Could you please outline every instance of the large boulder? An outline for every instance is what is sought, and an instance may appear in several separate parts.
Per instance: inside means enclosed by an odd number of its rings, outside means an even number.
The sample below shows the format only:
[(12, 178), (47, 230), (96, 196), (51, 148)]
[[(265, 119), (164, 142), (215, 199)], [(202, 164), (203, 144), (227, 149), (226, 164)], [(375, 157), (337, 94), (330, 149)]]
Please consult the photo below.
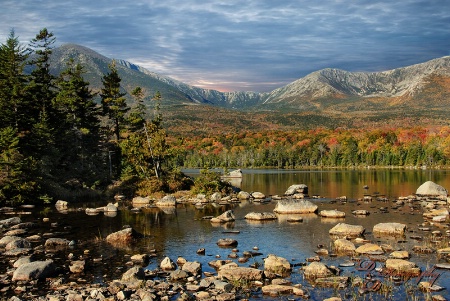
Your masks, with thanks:
[(291, 185), (286, 191), (284, 194), (288, 196), (294, 195), (295, 194), (299, 194), (308, 195), (308, 186), (304, 184), (294, 184), (296, 185)]
[(227, 210), (229, 211), (226, 211), (220, 215), (211, 219), (210, 222), (213, 223), (223, 223), (235, 221), (235, 217), (232, 210)]
[(390, 236), (403, 236), (407, 227), (405, 224), (399, 223), (378, 223), (380, 224), (376, 224), (373, 228), (373, 234), (381, 236), (385, 235)]
[(416, 195), (423, 196), (442, 196), (447, 197), (448, 193), (447, 189), (431, 181), (428, 181), (424, 183), (416, 190)]
[(26, 263), (21, 265), (14, 271), (12, 279), (14, 281), (28, 281), (33, 280), (44, 279), (51, 276), (55, 273), (56, 267), (53, 260), (48, 260), (44, 261), (37, 261)]
[(329, 230), (329, 234), (332, 235), (340, 237), (358, 237), (362, 235), (364, 233), (365, 229), (363, 226), (359, 225), (351, 225), (343, 223), (339, 223), (331, 229)]
[(238, 199), (242, 200), (246, 200), (250, 199), (251, 196), (250, 193), (243, 191), (239, 191), (238, 195), (237, 196)]
[(251, 212), (247, 214), (246, 213), (245, 219), (250, 220), (272, 220), (277, 219), (277, 215), (271, 212)]
[(281, 214), (294, 214), (301, 213), (299, 214), (309, 213), (313, 213), (317, 212), (318, 206), (307, 200), (305, 200), (283, 199), (283, 200), (278, 201), (275, 207), (274, 212)]

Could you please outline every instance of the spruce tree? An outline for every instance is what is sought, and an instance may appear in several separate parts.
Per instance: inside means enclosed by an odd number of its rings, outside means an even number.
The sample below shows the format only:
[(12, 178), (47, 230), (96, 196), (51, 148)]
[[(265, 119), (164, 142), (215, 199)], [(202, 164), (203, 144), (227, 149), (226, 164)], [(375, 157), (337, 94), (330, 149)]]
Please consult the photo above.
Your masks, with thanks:
[(100, 134), (99, 108), (94, 101), (95, 94), (89, 89), (89, 83), (84, 80), (83, 75), (85, 72), (83, 66), (75, 63), (71, 60), (67, 65), (67, 67), (60, 75), (58, 82), (59, 92), (56, 98), (56, 104), (59, 111), (62, 115), (61, 123), (64, 134), (61, 143), (63, 154), (61, 158), (61, 165), (71, 167), (67, 169), (68, 175), (83, 179), (85, 181), (93, 181), (88, 176), (93, 173), (100, 176), (99, 171), (96, 167), (96, 163), (100, 162), (99, 154)]
[(118, 143), (120, 139), (120, 134), (121, 130), (125, 125), (126, 118), (125, 117), (126, 113), (131, 109), (127, 105), (125, 96), (127, 94), (121, 91), (121, 85), (120, 87), (121, 79), (115, 65), (115, 61), (111, 61), (113, 62), (109, 66), (110, 72), (102, 77), (102, 82), (103, 86), (100, 93), (102, 106), (104, 115), (108, 117), (113, 124), (112, 127), (112, 131), (115, 137), (116, 143)]

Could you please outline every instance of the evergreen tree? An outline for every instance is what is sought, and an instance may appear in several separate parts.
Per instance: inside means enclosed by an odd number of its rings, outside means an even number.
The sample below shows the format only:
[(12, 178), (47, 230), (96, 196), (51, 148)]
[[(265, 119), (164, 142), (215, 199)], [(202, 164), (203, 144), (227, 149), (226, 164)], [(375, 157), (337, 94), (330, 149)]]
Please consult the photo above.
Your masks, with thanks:
[(138, 131), (142, 131), (145, 123), (146, 109), (146, 107), (144, 103), (144, 99), (145, 95), (144, 92), (141, 87), (137, 87), (132, 91), (132, 95), (135, 99), (135, 106), (132, 108), (128, 117), (129, 130), (133, 132)]
[(27, 99), (25, 96), (25, 91), (27, 79), (23, 72), (27, 57), (24, 47), (19, 44), (18, 38), (15, 34), (14, 30), (11, 30), (10, 34), (5, 44), (0, 45), (0, 127), (12, 127), (16, 130), (18, 134), (23, 134), (30, 125), (27, 119), (27, 109), (30, 107)]
[(64, 166), (70, 166), (69, 173), (73, 176), (87, 180), (87, 176), (91, 173), (99, 175), (95, 170), (95, 163), (100, 161), (99, 156), (100, 134), (99, 108), (94, 101), (95, 94), (89, 88), (89, 83), (84, 80), (83, 75), (85, 72), (82, 65), (76, 64), (72, 60), (67, 64), (67, 68), (60, 74), (58, 81), (59, 92), (56, 98), (56, 103), (59, 111), (63, 117), (61, 121), (61, 128), (64, 132), (63, 138), (60, 142), (63, 155), (60, 162)]
[(130, 109), (127, 104), (125, 97), (125, 93), (121, 92), (120, 86), (121, 80), (115, 65), (115, 60), (109, 66), (110, 72), (102, 77), (102, 82), (103, 86), (100, 93), (102, 106), (104, 115), (108, 116), (108, 117), (113, 124), (112, 128), (115, 138), (117, 144), (120, 139), (120, 133), (125, 124), (126, 119), (125, 116)]

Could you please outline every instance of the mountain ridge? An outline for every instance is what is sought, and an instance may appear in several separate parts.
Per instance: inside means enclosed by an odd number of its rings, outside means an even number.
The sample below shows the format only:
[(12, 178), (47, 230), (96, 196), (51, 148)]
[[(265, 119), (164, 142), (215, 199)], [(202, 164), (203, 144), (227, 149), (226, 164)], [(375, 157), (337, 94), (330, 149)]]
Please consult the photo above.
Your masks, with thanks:
[[(184, 106), (211, 106), (225, 109), (217, 118), (228, 118), (227, 115), (245, 111), (250, 112), (255, 116), (260, 113), (255, 124), (261, 125), (261, 120), (272, 120), (271, 128), (278, 128), (282, 126), (308, 126), (325, 121), (331, 126), (351, 126), (355, 124), (376, 123), (399, 123), (405, 115), (428, 122), (431, 120), (440, 124), (448, 124), (444, 109), (450, 106), (450, 55), (422, 63), (395, 69), (377, 72), (352, 72), (339, 69), (327, 68), (315, 71), (284, 86), (265, 93), (240, 91), (226, 92), (199, 88), (151, 71), (125, 60), (114, 59), (119, 73), (122, 79), (122, 88), (129, 94), (138, 85), (146, 91), (146, 99), (150, 100), (157, 90), (162, 94), (168, 111), (175, 110), (170, 114), (176, 120), (187, 120), (182, 114), (188, 114), (192, 117), (197, 113), (211, 116), (209, 109), (202, 110), (180, 109)], [(94, 91), (100, 91), (102, 76), (108, 72), (108, 65), (112, 60), (84, 46), (73, 44), (67, 44), (54, 49), (51, 65), (55, 74), (62, 70), (70, 58), (84, 65), (86, 70), (86, 77)]]

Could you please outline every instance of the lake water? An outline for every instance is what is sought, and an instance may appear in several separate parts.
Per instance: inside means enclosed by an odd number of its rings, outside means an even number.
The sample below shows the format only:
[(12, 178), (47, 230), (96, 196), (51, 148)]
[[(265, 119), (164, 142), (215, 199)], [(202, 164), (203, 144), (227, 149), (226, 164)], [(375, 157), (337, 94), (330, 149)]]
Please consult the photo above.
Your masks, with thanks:
[[(314, 256), (319, 244), (332, 252), (332, 239), (327, 232), (339, 222), (364, 226), (366, 230), (365, 238), (379, 244), (389, 244), (392, 248), (408, 250), (412, 255), (410, 260), (416, 263), (425, 271), (436, 263), (444, 263), (445, 259), (437, 257), (436, 253), (428, 254), (413, 253), (413, 246), (428, 245), (435, 249), (449, 246), (447, 237), (440, 242), (432, 242), (430, 236), (431, 231), (440, 231), (445, 237), (447, 226), (430, 226), (430, 231), (425, 232), (421, 230), (422, 219), (422, 209), (408, 205), (397, 207), (392, 202), (395, 197), (412, 195), (423, 182), (430, 180), (450, 189), (450, 175), (448, 171), (412, 170), (329, 170), (307, 171), (243, 170), (243, 180), (235, 184), (245, 191), (258, 191), (268, 195), (282, 195), (291, 184), (307, 184), (310, 196), (317, 195), (322, 198), (310, 200), (318, 204), (319, 210), (336, 209), (346, 212), (346, 217), (340, 220), (321, 218), (317, 214), (303, 215), (303, 222), (291, 223), (282, 214), (277, 221), (263, 222), (251, 222), (243, 219), (248, 212), (272, 212), (277, 202), (256, 203), (248, 201), (226, 206), (210, 205), (200, 210), (191, 205), (179, 205), (174, 209), (146, 209), (135, 213), (128, 202), (122, 203), (117, 216), (89, 216), (83, 213), (86, 207), (100, 206), (106, 204), (75, 204), (69, 212), (62, 213), (52, 208), (41, 208), (31, 214), (22, 216), (24, 220), (38, 221), (40, 233), (60, 232), (58, 237), (73, 239), (79, 243), (70, 251), (80, 257), (85, 249), (89, 249), (91, 258), (103, 258), (93, 265), (85, 276), (87, 280), (101, 283), (118, 278), (127, 268), (126, 264), (131, 254), (156, 252), (149, 265), (149, 269), (155, 268), (166, 255), (175, 261), (179, 255), (190, 261), (200, 261), (203, 265), (203, 271), (215, 272), (207, 263), (218, 258), (227, 259), (232, 249), (219, 248), (216, 243), (220, 238), (232, 238), (238, 241), (239, 255), (256, 247), (262, 254), (241, 265), (262, 264), (266, 255), (273, 254), (286, 258), (293, 264), (298, 266), (306, 263), (306, 259)], [(126, 224), (145, 236), (134, 245), (123, 249), (116, 249), (102, 242), (107, 235), (121, 229)], [(301, 283), (311, 296), (310, 300), (319, 300), (339, 294), (343, 299), (349, 299), (355, 291), (313, 288), (302, 276), (299, 267), (295, 267), (290, 278), (293, 283)], [(372, 235), (373, 226), (381, 222), (399, 222), (408, 225), (407, 237), (402, 238), (377, 238)], [(415, 288), (414, 279), (394, 285), (387, 280), (381, 279), (391, 290), (387, 300), (406, 300), (407, 289)], [(236, 222), (215, 226), (201, 217), (214, 216), (231, 209), (236, 217)], [(443, 274), (435, 283), (445, 289), (437, 293), (448, 297), (450, 293), (450, 273), (443, 270)], [(388, 197), (390, 201), (359, 202), (355, 200), (369, 194)], [(323, 256), (322, 261), (328, 265), (337, 265), (350, 258)], [(355, 276), (365, 274), (352, 268), (342, 268), (342, 275)], [(386, 296), (376, 293), (360, 296), (369, 300), (385, 300)], [(367, 216), (359, 217), (350, 214), (354, 209), (366, 209), (371, 213)], [(250, 299), (274, 299), (257, 292)], [(332, 201), (339, 196), (347, 196), (350, 201), (345, 203)], [(416, 300), (425, 300), (426, 294), (415, 291)], [(199, 170), (185, 170), (188, 175), (197, 176)], [(200, 248), (206, 248), (206, 255), (199, 255), (196, 251)], [(50, 223), (41, 222), (44, 216), (50, 218)], [(409, 239), (413, 236), (421, 236), (424, 240)], [(236, 235), (228, 230), (239, 231)]]

